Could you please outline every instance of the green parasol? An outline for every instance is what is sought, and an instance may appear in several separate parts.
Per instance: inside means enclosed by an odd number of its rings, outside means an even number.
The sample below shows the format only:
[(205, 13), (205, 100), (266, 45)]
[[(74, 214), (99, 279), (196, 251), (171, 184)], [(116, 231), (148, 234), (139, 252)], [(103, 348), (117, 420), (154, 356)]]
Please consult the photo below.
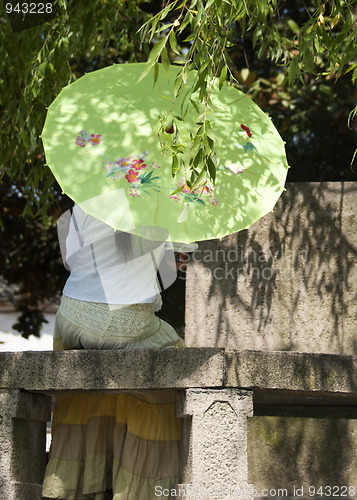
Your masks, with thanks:
[[(172, 241), (184, 243), (222, 237), (246, 228), (272, 210), (284, 187), (288, 167), (283, 142), (268, 116), (247, 95), (225, 83), (220, 91), (218, 82), (213, 85), (208, 106), (200, 103), (192, 89), (196, 74), (191, 72), (186, 83), (188, 91), (183, 88), (178, 97), (174, 99), (174, 81), (181, 67), (169, 66), (169, 77), (162, 69), (154, 86), (153, 71), (140, 79), (146, 67), (144, 63), (115, 65), (87, 74), (64, 89), (49, 107), (42, 135), (48, 165), (65, 193), (88, 213), (116, 229), (140, 234), (140, 226), (159, 226), (169, 230)], [(188, 163), (192, 147), (192, 139), (201, 123), (203, 111), (211, 124), (210, 136), (213, 140), (217, 159), (215, 186), (203, 176), (192, 190), (185, 183), (185, 172), (172, 176), (172, 146), (179, 145)], [(203, 166), (197, 164), (198, 172)]]

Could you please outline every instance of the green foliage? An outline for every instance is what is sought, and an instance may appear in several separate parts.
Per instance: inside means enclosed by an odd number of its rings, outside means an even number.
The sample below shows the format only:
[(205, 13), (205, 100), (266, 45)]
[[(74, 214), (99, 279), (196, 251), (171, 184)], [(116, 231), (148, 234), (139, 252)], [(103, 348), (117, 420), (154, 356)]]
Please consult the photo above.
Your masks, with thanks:
[(0, 147), (1, 168), (0, 173), (1, 208), (0, 263), (2, 276), (11, 284), (16, 284), (18, 289), (15, 299), (15, 305), (21, 315), (16, 326), (27, 338), (30, 334), (39, 335), (43, 319), (42, 307), (49, 302), (58, 300), (66, 275), (59, 253), (56, 226), (57, 217), (69, 206), (69, 200), (62, 196), (59, 188), (45, 162), (42, 143), (40, 137), (46, 114), (46, 109), (62, 88), (89, 71), (114, 63), (136, 60), (146, 60), (149, 52), (147, 46), (140, 48), (140, 38), (136, 30), (148, 19), (149, 14), (140, 10), (140, 2), (94, 0), (90, 2), (58, 0), (55, 17), (43, 24), (22, 25), (18, 19), (14, 32), (10, 22), (14, 20), (0, 13), (0, 120), (1, 124)]
[[(195, 0), (189, 1), (173, 0), (147, 22), (141, 29), (142, 40), (156, 41), (148, 59), (148, 69), (157, 64), (161, 57), (164, 69), (169, 63), (168, 50), (171, 50), (172, 61), (183, 66), (175, 84), (176, 92), (185, 91), (186, 95), (191, 95), (186, 85), (187, 71), (194, 69), (198, 72), (191, 90), (199, 101), (205, 103), (205, 111), (209, 106), (210, 92), (215, 79), (219, 77), (219, 87), (222, 87), (228, 76), (231, 82), (237, 84), (232, 71), (234, 65), (230, 54), (239, 40), (250, 39), (258, 58), (266, 58), (274, 62), (287, 77), (290, 87), (295, 86), (298, 80), (304, 85), (307, 73), (317, 78), (332, 76), (337, 79), (347, 72), (352, 72), (351, 83), (355, 82), (357, 75), (357, 43), (356, 2), (339, 0), (310, 2), (308, 9), (304, 3), (298, 6), (299, 21), (289, 17), (289, 2), (280, 3), (275, 0)], [(188, 186), (203, 173), (196, 168), (200, 164), (214, 182), (215, 176), (214, 142), (209, 133), (211, 125), (204, 112), (200, 118), (201, 123), (192, 137), (191, 154), (188, 166), (184, 164), (182, 151), (173, 142), (172, 149), (172, 172), (189, 171)], [(195, 101), (191, 99), (190, 105), (195, 106)]]
[[(89, 3), (77, 0), (57, 0), (55, 4), (56, 16), (45, 23), (13, 33), (8, 17), (0, 15), (0, 79), (3, 89), (0, 95), (1, 136), (0, 140), (2, 175), (6, 175), (34, 192), (25, 206), (25, 212), (46, 217), (48, 208), (53, 204), (53, 177), (45, 166), (40, 136), (47, 107), (62, 88), (86, 72), (118, 62), (147, 60), (149, 68), (161, 61), (165, 72), (170, 63), (180, 64), (182, 69), (175, 83), (175, 91), (189, 93), (186, 84), (188, 70), (195, 69), (198, 73), (194, 84), (195, 96), (188, 104), (195, 107), (195, 99), (208, 107), (210, 94), (214, 79), (218, 77), (221, 88), (227, 79), (237, 85), (235, 73), (241, 69), (234, 58), (234, 52), (243, 50), (245, 58), (249, 51), (254, 52), (255, 60), (269, 61), (276, 65), (277, 71), (286, 76), (291, 87), (296, 89), (299, 81), (305, 86), (306, 75), (311, 74), (316, 78), (341, 77), (347, 73), (353, 85), (357, 77), (356, 2), (351, 0), (309, 1), (307, 8), (304, 2), (279, 2), (275, 0), (174, 0), (169, 2), (153, 1), (95, 0)], [(211, 125), (204, 111), (192, 140), (192, 146), (188, 169), (188, 182), (192, 183), (202, 171), (200, 165), (214, 180), (215, 170), (214, 142), (210, 133)], [(173, 155), (172, 170), (175, 175), (184, 167), (182, 151), (173, 136), (172, 151)]]
[(5, 174), (0, 185), (0, 205), (2, 220), (2, 229), (0, 233), (0, 265), (2, 277), (10, 284), (17, 284), (17, 291), (14, 298), (16, 308), (21, 314), (18, 323), (13, 327), (22, 332), (23, 336), (27, 337), (32, 334), (38, 336), (44, 319), (43, 310), (45, 306), (58, 301), (59, 295), (68, 274), (65, 270), (58, 249), (56, 222), (62, 211), (70, 206), (70, 200), (61, 197), (60, 193), (53, 188), (52, 196), (58, 200), (57, 204), (53, 206), (45, 223), (28, 216), (22, 216), (25, 207), (30, 201), (33, 195), (32, 190), (16, 184)]
[[(356, 142), (356, 105), (355, 84), (357, 76), (356, 1), (348, 0), (311, 1), (245, 0), (138, 0), (54, 0), (54, 15), (32, 24), (0, 13), (0, 178), (2, 231), (0, 237), (0, 262), (2, 273), (9, 283), (18, 285), (17, 306), (22, 314), (18, 327), (25, 335), (39, 334), (42, 318), (41, 303), (57, 299), (66, 276), (60, 259), (55, 226), (56, 219), (69, 205), (46, 165), (40, 137), (48, 106), (64, 87), (87, 72), (121, 62), (148, 61), (148, 68), (162, 63), (164, 72), (172, 62), (181, 66), (181, 72), (175, 83), (175, 93), (185, 92), (189, 106), (208, 108), (211, 87), (216, 77), (220, 88), (228, 82), (248, 93), (271, 116), (287, 144), (290, 180), (331, 180), (356, 178), (349, 168)], [(207, 172), (214, 181), (217, 162), (210, 122), (203, 111), (193, 135), (187, 177), (188, 185), (195, 186)], [(176, 135), (172, 134), (172, 172), (177, 175), (183, 168), (183, 152)], [(187, 75), (192, 68), (197, 71), (194, 96), (187, 87)], [(185, 116), (174, 116), (176, 131)]]
[[(214, 140), (210, 134), (211, 124), (206, 115), (210, 96), (215, 79), (219, 77), (219, 85), (221, 89), (228, 76), (227, 49), (232, 44), (233, 26), (248, 13), (249, 6), (240, 2), (214, 1), (210, 0), (206, 2), (198, 0), (187, 2), (177, 0), (167, 4), (165, 8), (144, 25), (141, 31), (143, 40), (158, 39), (150, 53), (148, 61), (148, 70), (158, 63), (160, 57), (164, 67), (169, 63), (167, 55), (167, 44), (174, 55), (173, 59), (175, 63), (182, 64), (182, 68), (176, 79), (174, 88), (177, 96), (184, 87), (188, 104), (198, 110), (198, 102), (204, 103), (204, 110), (199, 119), (196, 130), (192, 137), (188, 165), (184, 164), (184, 151), (173, 139), (172, 150), (172, 172), (174, 176), (182, 170), (190, 172), (186, 179), (188, 186), (196, 186), (202, 179), (206, 171), (214, 182), (215, 176), (216, 158), (214, 152)], [(196, 79), (192, 87), (192, 94), (188, 92), (186, 84), (188, 71), (193, 69), (197, 71)], [(167, 24), (166, 20), (170, 16), (173, 20)], [(182, 51), (182, 44), (186, 44), (186, 51)], [(162, 34), (164, 26), (166, 34)]]
[(1, 131), (0, 142), (2, 170), (1, 175), (5, 174), (33, 191), (34, 197), (29, 197), (25, 209), (26, 213), (37, 214), (46, 217), (48, 207), (54, 202), (52, 188), (54, 180), (48, 169), (43, 165), (44, 161), (43, 148), (40, 136), (45, 118), (47, 108), (62, 88), (87, 72), (115, 62), (138, 60), (147, 58), (146, 50), (140, 50), (140, 41), (137, 30), (148, 16), (139, 9), (140, 2), (111, 1), (95, 0), (88, 2), (58, 0), (58, 15), (50, 22), (21, 31), (13, 32), (8, 17), (0, 17), (0, 45), (1, 49), (0, 70), (0, 80), (2, 84), (2, 91), (0, 95), (0, 109)]

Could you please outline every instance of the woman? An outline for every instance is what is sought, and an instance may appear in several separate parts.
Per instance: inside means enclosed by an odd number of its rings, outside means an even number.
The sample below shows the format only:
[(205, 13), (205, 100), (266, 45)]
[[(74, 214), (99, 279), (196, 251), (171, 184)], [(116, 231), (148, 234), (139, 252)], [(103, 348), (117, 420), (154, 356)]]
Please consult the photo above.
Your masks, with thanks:
[[(84, 212), (76, 205), (69, 220), (60, 219), (59, 236), (63, 258), (71, 273), (64, 288), (61, 303), (56, 318), (54, 337), (54, 350), (68, 349), (175, 348), (185, 347), (184, 343), (172, 327), (154, 314), (161, 306), (160, 290), (170, 285), (176, 276), (175, 262), (172, 249), (162, 228), (140, 228), (140, 237), (116, 231)], [(161, 392), (64, 395), (57, 396), (53, 419), (52, 444), (43, 486), (43, 497), (70, 500), (150, 500), (156, 498), (155, 491), (156, 486), (170, 489), (178, 480), (178, 443), (180, 435), (179, 422), (174, 413), (174, 392)], [(185, 249), (192, 252), (197, 246), (189, 245)]]

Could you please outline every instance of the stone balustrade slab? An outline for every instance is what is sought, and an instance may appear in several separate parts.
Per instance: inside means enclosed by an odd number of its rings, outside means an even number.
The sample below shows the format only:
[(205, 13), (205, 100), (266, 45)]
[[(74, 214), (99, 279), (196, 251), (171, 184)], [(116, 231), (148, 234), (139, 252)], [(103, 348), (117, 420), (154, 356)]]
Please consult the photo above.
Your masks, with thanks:
[(341, 402), (348, 394), (348, 401), (357, 402), (357, 356), (289, 352), (243, 351), (217, 348), (187, 348), (185, 349), (151, 350), (81, 351), (0, 353), (0, 387), (7, 389), (19, 388), (24, 390), (38, 392), (76, 391), (82, 390), (101, 391), (161, 389), (212, 388), (236, 387), (251, 390), (264, 401), (264, 394), (270, 394), (269, 403), (276, 394), (297, 398), (300, 392), (306, 401), (329, 397), (332, 401), (338, 398)]
[(55, 352), (34, 352), (0, 353), (0, 388), (18, 388), (29, 391), (55, 392), (60, 391), (102, 391), (160, 389), (178, 389), (190, 387), (221, 387), (224, 375), (224, 349), (204, 348), (202, 349), (169, 349), (165, 350), (155, 349), (117, 350), (113, 351), (95, 350), (79, 350)]
[(357, 356), (319, 354), (315, 353), (248, 351), (229, 350), (225, 350), (226, 372), (225, 386), (230, 387), (236, 387), (254, 389), (258, 395), (263, 392), (293, 392), (297, 391), (305, 393), (305, 405), (307, 396), (314, 397), (328, 397), (332, 399), (337, 396), (349, 395), (350, 398), (356, 397), (357, 403)]

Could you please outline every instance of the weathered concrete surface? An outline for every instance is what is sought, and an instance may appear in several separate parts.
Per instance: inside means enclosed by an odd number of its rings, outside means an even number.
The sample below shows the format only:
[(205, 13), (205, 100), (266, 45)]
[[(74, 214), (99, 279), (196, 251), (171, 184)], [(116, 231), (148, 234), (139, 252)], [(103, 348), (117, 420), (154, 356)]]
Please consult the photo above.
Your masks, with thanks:
[(199, 497), (204, 497), (204, 491), (210, 492), (209, 497), (217, 499), (224, 498), (249, 498), (247, 493), (249, 488), (248, 481), (247, 432), (247, 418), (253, 415), (253, 407), (252, 392), (235, 389), (212, 390), (208, 389), (189, 389), (181, 392), (177, 412), (178, 417), (191, 417), (189, 433), (183, 436), (183, 442), (190, 443), (184, 458), (185, 466), (182, 472), (182, 478), (186, 488), (186, 493), (179, 496), (179, 498), (193, 499)]
[(253, 389), (284, 391), (301, 391), (313, 393), (350, 393), (350, 397), (355, 397), (357, 403), (357, 357), (310, 353), (269, 352), (259, 351), (240, 351), (227, 349), (225, 353), (226, 359), (226, 374), (225, 385), (229, 387), (237, 387)]
[(329, 399), (329, 404), (338, 398), (342, 404), (347, 404), (342, 400), (347, 396), (352, 405), (357, 398), (357, 356), (345, 356), (310, 353), (247, 351), (213, 348), (188, 348), (184, 349), (156, 350), (81, 351), (0, 353), (0, 388), (17, 389), (39, 392), (117, 390), (156, 389), (215, 388), (233, 387), (253, 390), (260, 403), (267, 405), (273, 393), (281, 398), (290, 398), (288, 393), (293, 392), (293, 398), (306, 397)]
[(81, 351), (0, 353), (0, 387), (11, 388), (18, 388), (34, 391), (99, 390), (111, 390), (154, 389), (169, 388), (176, 389), (190, 387), (221, 387), (222, 383), (225, 363), (223, 349), (206, 348), (202, 349), (171, 349), (163, 350), (145, 349), (107, 351), (93, 350)]
[(357, 306), (355, 284), (357, 280), (357, 220), (355, 214), (355, 201), (357, 194), (357, 182), (331, 183), (302, 183), (288, 184), (274, 211), (253, 225), (250, 229), (222, 239), (199, 243), (199, 250), (195, 253), (187, 271), (186, 292), (186, 318), (185, 339), (188, 345), (194, 347), (212, 346), (255, 350), (313, 352), (344, 354), (357, 354)]
[[(336, 486), (351, 484), (357, 463), (357, 356), (347, 356), (301, 353), (227, 350), (210, 348), (189, 348), (179, 350), (89, 351), (0, 353), (0, 414), (2, 418), (0, 429), (1, 460), (0, 465), (0, 500), (38, 500), (42, 475), (45, 444), (45, 420), (49, 418), (49, 398), (41, 392), (76, 391), (82, 390), (103, 391), (158, 389), (181, 389), (185, 395), (185, 400), (180, 402), (179, 414), (183, 417), (183, 455), (182, 472), (185, 483), (194, 487), (241, 487), (248, 495), (240, 490), (238, 497), (262, 496), (258, 490), (265, 488), (279, 488), (308, 486), (313, 477), (323, 486), (333, 479)], [(252, 395), (255, 417), (247, 418), (251, 413)], [(249, 494), (251, 483), (258, 493)], [(17, 387), (40, 394), (19, 391)], [(246, 451), (248, 439), (248, 470)], [(219, 495), (215, 498), (231, 498)]]
[[(303, 498), (318, 497), (318, 493), (313, 494), (313, 487), (316, 493), (319, 487), (335, 487), (335, 495), (341, 498), (343, 494), (350, 498), (356, 496), (357, 492), (356, 476), (357, 460), (357, 419), (332, 418), (326, 410), (324, 418), (304, 418), (302, 408), (295, 418), (292, 408), (288, 408), (288, 416), (284, 416), (284, 408), (280, 407), (276, 412), (279, 416), (255, 416), (248, 420), (248, 460), (249, 482), (253, 484), (260, 497), (263, 488), (270, 490), (285, 489), (286, 493), (272, 494), (268, 496), (294, 497), (294, 488), (302, 489)], [(320, 495), (325, 498), (331, 496), (326, 488), (326, 494)], [(347, 489), (355, 487), (355, 493), (351, 494)]]
[(0, 498), (5, 500), (32, 500), (39, 498), (45, 466), (45, 450), (46, 422), (51, 418), (51, 398), (47, 396), (28, 393), (17, 390), (3, 390), (0, 393), (0, 489)]

